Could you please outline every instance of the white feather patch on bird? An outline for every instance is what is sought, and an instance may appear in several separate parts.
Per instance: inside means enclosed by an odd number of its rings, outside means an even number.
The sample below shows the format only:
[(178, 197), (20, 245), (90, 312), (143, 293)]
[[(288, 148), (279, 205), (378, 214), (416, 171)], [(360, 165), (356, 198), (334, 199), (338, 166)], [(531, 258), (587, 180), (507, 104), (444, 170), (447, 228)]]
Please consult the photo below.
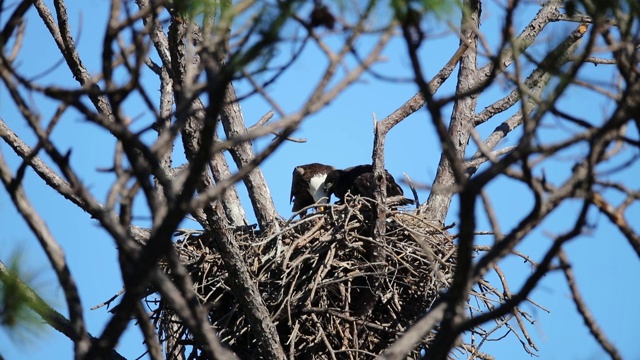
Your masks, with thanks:
[(309, 191), (313, 198), (316, 203), (320, 203), (324, 204), (328, 203), (328, 196), (324, 189), (324, 183), (327, 173), (323, 174), (318, 174), (312, 177), (309, 182)]

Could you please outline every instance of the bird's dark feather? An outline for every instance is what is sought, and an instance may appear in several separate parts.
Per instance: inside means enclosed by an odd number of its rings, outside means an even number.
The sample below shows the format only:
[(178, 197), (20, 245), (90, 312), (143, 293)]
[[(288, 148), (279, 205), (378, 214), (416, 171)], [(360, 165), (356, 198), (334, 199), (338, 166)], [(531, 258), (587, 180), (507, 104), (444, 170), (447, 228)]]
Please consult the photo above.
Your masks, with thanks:
[[(372, 183), (373, 183), (373, 170), (372, 165), (360, 165), (341, 170), (335, 170), (328, 174), (325, 183), (330, 193), (336, 195), (340, 200), (344, 200), (346, 193), (349, 192), (355, 196), (359, 195), (369, 198), (374, 198)], [(386, 187), (386, 197), (399, 196), (403, 196), (403, 189), (398, 185), (392, 175), (385, 169)], [(401, 205), (411, 204), (413, 201), (405, 198), (405, 201), (400, 202)]]

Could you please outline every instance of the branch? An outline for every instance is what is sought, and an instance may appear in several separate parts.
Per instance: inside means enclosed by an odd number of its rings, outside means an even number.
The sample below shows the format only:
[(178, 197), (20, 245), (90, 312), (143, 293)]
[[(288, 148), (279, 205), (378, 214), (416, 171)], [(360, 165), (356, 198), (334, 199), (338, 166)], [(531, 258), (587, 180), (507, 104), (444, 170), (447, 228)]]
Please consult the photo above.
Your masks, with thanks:
[(446, 302), (442, 301), (431, 307), (425, 316), (424, 316), (414, 324), (400, 337), (377, 358), (380, 360), (401, 360), (406, 359), (406, 355), (429, 333), (430, 333), (443, 318), (446, 306)]
[[(490, 78), (496, 75), (496, 65), (500, 69), (505, 69), (515, 61), (518, 54), (522, 53), (537, 39), (539, 35), (550, 22), (554, 21), (559, 13), (558, 9), (562, 4), (563, 0), (551, 0), (544, 3), (542, 7), (531, 21), (525, 26), (523, 31), (515, 39), (511, 40), (511, 47), (505, 48), (496, 59), (478, 70), (479, 77), (475, 80), (478, 85), (484, 83)], [(505, 30), (510, 28), (505, 26)]]
[[(55, 0), (54, 3), (58, 17), (57, 18), (60, 27), (55, 22), (51, 13), (42, 0), (35, 0), (33, 3), (37, 11), (66, 61), (69, 68), (78, 82), (85, 87), (89, 87), (99, 89), (97, 85), (91, 81), (91, 77), (89, 73), (83, 65), (77, 52), (70, 32), (66, 10), (66, 6), (62, 0)], [(114, 118), (110, 107), (104, 96), (90, 95), (90, 99), (101, 114), (108, 118)]]
[[(0, 116), (0, 136), (16, 153), (23, 161), (31, 167), (34, 171), (48, 186), (84, 211), (88, 213), (94, 218), (99, 219), (104, 216), (102, 215), (103, 209), (101, 205), (97, 203), (93, 205), (84, 200), (81, 196), (77, 195), (77, 189), (66, 181), (42, 161), (40, 157), (34, 155), (34, 151), (27, 145), (12, 131), (7, 126), (3, 119)], [(129, 229), (133, 239), (140, 244), (145, 244), (149, 237), (149, 230), (141, 228), (132, 224)]]
[(4, 48), (15, 29), (20, 26), (23, 22), (23, 17), (26, 13), (31, 7), (31, 3), (26, 1), (22, 1), (18, 5), (10, 16), (8, 20), (6, 20), (5, 25), (0, 34), (0, 48), (4, 49)]
[(456, 330), (460, 333), (479, 325), (485, 322), (509, 314), (520, 303), (525, 300), (537, 285), (541, 278), (548, 273), (551, 268), (551, 263), (561, 250), (562, 245), (579, 235), (586, 223), (586, 216), (589, 206), (588, 202), (584, 201), (580, 213), (573, 226), (570, 230), (555, 239), (553, 244), (549, 250), (548, 250), (531, 276), (529, 276), (518, 292), (510, 297), (498, 307), (492, 310), (471, 318), (460, 321), (456, 324)]
[(465, 162), (464, 165), (468, 172), (477, 170), (478, 167), (484, 163), (490, 160), (494, 160), (498, 157), (509, 153), (515, 149), (515, 146), (507, 146), (507, 147), (488, 153), (489, 157), (484, 154), (480, 154), (476, 153), (472, 158), (472, 159)]
[[(193, 89), (191, 74), (184, 68), (185, 64), (191, 64), (186, 52), (184, 41), (186, 27), (174, 18), (170, 30), (170, 43), (172, 47), (172, 53), (176, 102), (180, 109), (177, 116), (187, 122), (183, 132), (183, 141), (191, 167), (183, 186), (197, 186), (201, 194), (200, 199), (206, 200), (198, 203), (197, 199), (182, 197), (186, 205), (191, 199), (190, 206), (184, 206), (189, 209), (204, 209), (207, 217), (201, 225), (211, 233), (214, 245), (221, 254), (230, 274), (230, 281), (234, 284), (232, 291), (252, 325), (251, 329), (263, 353), (270, 358), (283, 359), (284, 355), (276, 330), (255, 282), (245, 264), (243, 256), (231, 231), (220, 202), (210, 202), (206, 194), (214, 193), (219, 195), (239, 179), (219, 181), (215, 187), (202, 181), (209, 175), (201, 176), (201, 164), (209, 163), (212, 156), (213, 142), (217, 120), (227, 104), (224, 100), (229, 88), (233, 67), (222, 64), (218, 61), (218, 50), (205, 48), (199, 53), (201, 62), (208, 80), (206, 90), (210, 102), (205, 111), (201, 111), (200, 101), (189, 99)], [(248, 164), (240, 168), (239, 172), (245, 172), (243, 176), (255, 167), (254, 160), (260, 161), (265, 158), (254, 157)], [(198, 111), (194, 114), (188, 111), (193, 105)], [(204, 119), (214, 119), (209, 122)]]
[(37, 156), (31, 148), (25, 143), (10, 129), (6, 125), (5, 121), (0, 116), (0, 136), (14, 151), (23, 161), (31, 167), (34, 171), (46, 184), (65, 198), (75, 204), (83, 210), (88, 211), (85, 202), (75, 193), (70, 184), (61, 177)]
[(135, 310), (135, 316), (137, 320), (146, 345), (148, 350), (148, 353), (151, 359), (152, 360), (163, 360), (162, 352), (162, 348), (158, 341), (155, 332), (155, 327), (151, 322), (141, 302), (137, 302)]
[(609, 355), (613, 360), (622, 360), (622, 357), (613, 344), (609, 342), (604, 332), (600, 329), (583, 299), (576, 284), (576, 280), (565, 252), (560, 249), (557, 255), (562, 269), (572, 294), (572, 298), (578, 311), (582, 317), (586, 325), (593, 336), (596, 340)]
[[(440, 139), (443, 152), (433, 184), (434, 188), (446, 189), (455, 184), (461, 185), (464, 180), (464, 171), (461, 161), (464, 155), (470, 134), (471, 125), (468, 120), (473, 116), (477, 102), (477, 96), (468, 96), (457, 99), (449, 123), (448, 129), (445, 128), (440, 112), (440, 108), (435, 108), (435, 103), (429, 110)], [(477, 63), (477, 36), (479, 24), (479, 13), (481, 5), (472, 1), (465, 1), (464, 6), (472, 10), (462, 18), (462, 41), (468, 44), (468, 49), (463, 54), (460, 60), (460, 66), (456, 91), (456, 95), (471, 90), (478, 76)], [(453, 193), (446, 191), (432, 191), (425, 203), (421, 206), (421, 210), (427, 218), (442, 224), (448, 211)], [(430, 90), (420, 83), (421, 93), (426, 93)], [(413, 69), (420, 68), (416, 62)]]
[[(449, 141), (443, 144), (443, 155), (439, 163), (434, 186), (450, 186), (454, 184), (464, 187), (459, 197), (460, 205), (460, 234), (457, 252), (456, 267), (451, 285), (445, 297), (446, 307), (438, 333), (430, 349), (430, 355), (435, 359), (446, 359), (458, 335), (454, 328), (455, 324), (462, 315), (465, 303), (472, 285), (469, 281), (472, 267), (472, 257), (475, 226), (475, 202), (480, 188), (466, 184), (462, 162), (473, 126), (469, 119), (474, 115), (477, 102), (477, 96), (470, 96), (457, 99), (449, 124)], [(477, 0), (465, 0), (462, 6), (469, 10), (462, 15), (461, 30), (463, 38), (469, 39), (470, 47), (461, 59), (456, 90), (456, 94), (470, 90), (477, 76), (477, 53), (478, 33), (482, 3)], [(440, 192), (431, 192), (425, 208), (425, 213), (428, 218), (443, 223), (454, 193), (442, 191)], [(453, 149), (446, 148), (453, 144)]]
[(600, 194), (596, 193), (593, 197), (592, 201), (598, 208), (618, 229), (625, 237), (640, 259), (640, 237), (629, 225), (623, 214), (622, 209), (616, 209), (603, 198)]
[[(372, 242), (367, 244), (368, 260), (373, 264), (380, 263), (384, 263), (386, 255), (384, 249), (376, 244), (382, 244), (386, 231), (386, 190), (387, 186), (384, 157), (384, 147), (387, 133), (394, 124), (387, 122), (378, 122), (374, 113), (373, 115), (374, 141), (372, 156), (372, 166), (373, 176), (371, 184), (375, 202), (373, 205), (372, 220), (374, 224), (372, 228)], [(360, 303), (354, 305), (357, 315), (367, 315), (373, 308), (376, 302), (380, 279), (374, 275), (372, 279), (367, 279), (368, 287), (361, 296)]]
[[(381, 122), (387, 126), (393, 126), (409, 116), (423, 107), (426, 103), (426, 99), (421, 90), (412, 97), (397, 109), (386, 117)], [(449, 77), (455, 69), (456, 65), (468, 47), (467, 43), (463, 42), (445, 65), (429, 82), (427, 87), (430, 94), (436, 93), (440, 87)], [(386, 125), (386, 123), (393, 123), (394, 125)]]
[[(271, 359), (285, 359), (285, 354), (278, 337), (278, 333), (253, 276), (247, 267), (243, 253), (239, 247), (231, 229), (222, 222), (211, 223), (212, 241), (214, 246), (224, 260), (229, 276), (231, 291), (242, 308), (250, 323), (252, 332), (259, 342), (261, 350)], [(215, 210), (219, 215), (223, 212), (219, 203), (214, 203)]]
[[(175, 284), (159, 269), (154, 269), (152, 273), (152, 278), (153, 282), (158, 288), (162, 295), (163, 300), (167, 302), (188, 328), (192, 330), (194, 335), (200, 344), (204, 345), (203, 349), (211, 359), (227, 359), (234, 360), (238, 357), (231, 351), (222, 346), (213, 329), (207, 319), (206, 311), (195, 299), (195, 295), (192, 289), (188, 288), (191, 297), (191, 301), (181, 292), (187, 289), (191, 282), (185, 282), (181, 279), (175, 283), (181, 285), (183, 289), (177, 289)], [(184, 267), (181, 271), (184, 272)]]
[[(246, 187), (259, 225), (262, 230), (274, 229), (277, 224), (275, 220), (278, 216), (265, 178), (260, 168), (256, 166), (250, 171), (242, 179)], [(245, 134), (247, 131), (239, 104), (233, 86), (230, 82), (227, 86), (224, 93), (224, 103), (221, 114), (221, 122), (224, 128), (227, 138), (233, 138), (241, 134)], [(250, 141), (242, 142), (231, 148), (230, 152), (238, 168), (242, 168), (249, 165), (254, 156), (254, 150)]]
[(89, 347), (89, 338), (86, 332), (81, 302), (76, 284), (67, 265), (64, 253), (62, 249), (56, 241), (44, 222), (29, 202), (23, 190), (21, 183), (16, 181), (12, 176), (8, 166), (0, 153), (0, 178), (18, 211), (40, 243), (56, 274), (59, 282), (64, 291), (65, 296), (70, 317), (71, 328), (73, 333), (76, 358), (82, 358), (86, 353)]

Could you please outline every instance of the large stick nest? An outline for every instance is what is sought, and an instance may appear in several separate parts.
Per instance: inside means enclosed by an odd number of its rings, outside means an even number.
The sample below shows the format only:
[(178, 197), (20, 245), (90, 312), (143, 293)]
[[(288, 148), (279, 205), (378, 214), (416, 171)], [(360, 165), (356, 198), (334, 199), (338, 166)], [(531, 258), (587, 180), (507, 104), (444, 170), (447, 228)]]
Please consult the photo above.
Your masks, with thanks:
[[(450, 285), (456, 262), (456, 247), (450, 236), (412, 211), (387, 210), (386, 233), (378, 242), (373, 240), (370, 202), (357, 197), (345, 205), (330, 205), (327, 209), (290, 222), (281, 222), (279, 232), (266, 234), (238, 229), (235, 235), (270, 313), (277, 327), (282, 345), (290, 358), (367, 358), (380, 353), (428, 310), (440, 293)], [(205, 232), (183, 232), (176, 246), (194, 281), (195, 289), (209, 311), (209, 317), (221, 340), (243, 359), (258, 358), (258, 346), (246, 317), (232, 294), (224, 263)], [(176, 334), (176, 319), (168, 308), (161, 306), (158, 310), (161, 334)], [(427, 349), (433, 334), (424, 339), (411, 356), (418, 359), (421, 351)], [(189, 334), (183, 332), (183, 339), (189, 339)], [(460, 349), (470, 347), (461, 344)]]

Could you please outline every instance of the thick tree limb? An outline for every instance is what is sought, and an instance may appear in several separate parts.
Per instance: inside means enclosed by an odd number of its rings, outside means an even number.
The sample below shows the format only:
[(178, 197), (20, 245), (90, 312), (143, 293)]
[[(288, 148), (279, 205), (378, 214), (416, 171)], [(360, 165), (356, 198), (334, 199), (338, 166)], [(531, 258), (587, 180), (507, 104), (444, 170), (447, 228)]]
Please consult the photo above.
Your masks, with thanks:
[[(272, 229), (276, 224), (277, 213), (268, 186), (260, 168), (255, 167), (242, 179), (249, 193), (254, 212), (261, 229), (266, 230)], [(247, 132), (241, 110), (232, 84), (229, 84), (226, 88), (224, 95), (224, 103), (221, 114), (221, 122), (224, 128), (227, 138), (233, 138)], [(251, 142), (247, 141), (239, 143), (230, 150), (230, 152), (238, 168), (242, 168), (249, 165), (254, 156), (254, 151)]]

